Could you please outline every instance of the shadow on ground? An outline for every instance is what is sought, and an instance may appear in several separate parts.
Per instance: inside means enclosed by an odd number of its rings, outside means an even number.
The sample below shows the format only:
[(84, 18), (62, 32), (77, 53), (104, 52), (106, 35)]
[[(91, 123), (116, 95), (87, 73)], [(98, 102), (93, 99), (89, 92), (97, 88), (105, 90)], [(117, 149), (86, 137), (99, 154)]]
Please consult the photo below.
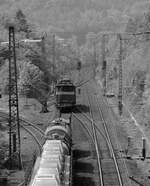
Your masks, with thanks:
[(91, 152), (89, 151), (75, 150), (73, 150), (73, 158), (76, 159), (88, 157), (91, 155)]
[(68, 108), (63, 108), (59, 109), (60, 113), (63, 113), (61, 114), (65, 113), (69, 113), (73, 112), (74, 108), (72, 107), (66, 107)]
[(84, 162), (78, 161), (74, 161), (73, 165), (73, 169), (75, 172), (82, 173), (89, 173), (87, 174), (92, 173), (94, 172), (94, 168), (91, 163)]
[(85, 113), (89, 112), (89, 107), (85, 105), (76, 105), (76, 106), (73, 110), (74, 113)]
[(88, 186), (86, 185), (90, 186), (94, 186), (95, 184), (92, 179), (91, 177), (87, 177), (81, 176), (83, 177), (76, 175), (74, 175), (73, 178), (73, 186)]

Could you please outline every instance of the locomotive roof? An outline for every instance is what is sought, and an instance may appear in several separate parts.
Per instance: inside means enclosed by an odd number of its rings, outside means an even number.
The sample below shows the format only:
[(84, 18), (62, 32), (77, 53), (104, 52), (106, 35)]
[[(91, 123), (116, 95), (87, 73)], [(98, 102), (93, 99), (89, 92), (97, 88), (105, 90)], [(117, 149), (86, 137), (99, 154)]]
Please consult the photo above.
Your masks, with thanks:
[(55, 85), (57, 86), (55, 87), (64, 87), (62, 86), (70, 87), (74, 87), (76, 86), (72, 83), (59, 83)]
[(73, 85), (73, 83), (70, 79), (66, 78), (62, 79), (58, 81), (56, 86), (62, 85), (60, 86), (65, 85)]
[(58, 123), (57, 124), (61, 123), (59, 124), (66, 124), (64, 123), (69, 124), (69, 119), (59, 118), (57, 118), (50, 123), (54, 124)]

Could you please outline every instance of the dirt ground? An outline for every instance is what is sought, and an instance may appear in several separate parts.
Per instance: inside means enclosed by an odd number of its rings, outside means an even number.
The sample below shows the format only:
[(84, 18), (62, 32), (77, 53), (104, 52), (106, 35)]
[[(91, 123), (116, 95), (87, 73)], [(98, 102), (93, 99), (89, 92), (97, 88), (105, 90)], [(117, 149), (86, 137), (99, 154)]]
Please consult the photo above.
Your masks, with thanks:
[[(28, 172), (30, 172), (27, 170), (31, 169), (31, 165), (33, 161), (34, 154), (35, 154), (38, 148), (37, 145), (33, 139), (28, 133), (21, 129), (20, 134), (21, 132), (21, 152), (22, 160), (23, 170), (19, 171), (20, 170), (13, 170), (1, 169), (1, 176), (6, 175), (8, 180), (6, 185), (9, 186), (16, 186), (20, 183), (24, 181), (29, 176)], [(45, 124), (47, 127), (47, 123), (54, 117), (55, 113), (54, 105), (51, 105), (51, 103), (48, 103), (48, 108), (49, 112), (47, 113), (40, 113), (41, 107), (41, 106), (36, 100), (32, 99), (19, 98), (19, 106), (20, 116), (21, 116), (30, 121), (35, 123), (39, 126), (37, 127), (45, 128)], [(0, 100), (0, 110), (8, 112), (8, 98), (7, 96), (3, 96)], [(0, 136), (4, 137), (0, 139), (5, 141), (5, 143), (8, 143), (8, 127), (6, 127), (7, 123), (5, 121), (4, 126), (5, 124), (3, 131), (0, 131)], [(4, 183), (3, 186), (5, 185)]]

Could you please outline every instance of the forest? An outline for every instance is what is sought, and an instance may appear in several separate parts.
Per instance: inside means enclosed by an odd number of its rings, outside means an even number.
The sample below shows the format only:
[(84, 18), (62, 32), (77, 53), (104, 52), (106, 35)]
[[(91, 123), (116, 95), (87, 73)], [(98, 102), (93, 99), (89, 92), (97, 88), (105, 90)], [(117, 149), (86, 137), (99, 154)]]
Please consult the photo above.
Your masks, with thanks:
[[(83, 64), (87, 63), (88, 64), (93, 63), (96, 58), (97, 68), (97, 70), (101, 77), (102, 54), (102, 33), (108, 32), (119, 33), (132, 33), (149, 31), (150, 27), (150, 5), (149, 1), (133, 0), (70, 0), (53, 0), (49, 1), (45, 0), (28, 0), (24, 1), (10, 0), (0, 0), (0, 41), (8, 41), (8, 25), (13, 24), (16, 29), (16, 40), (19, 41), (26, 38), (35, 39), (44, 38), (45, 46), (45, 58), (43, 58), (41, 43), (20, 43), (17, 49), (18, 75), (18, 82), (20, 94), (34, 96), (43, 106), (42, 112), (47, 112), (46, 106), (47, 100), (52, 91), (51, 83), (59, 78), (59, 75), (72, 68), (77, 60), (81, 60)], [(149, 55), (149, 35), (144, 35), (140, 37), (129, 37), (124, 44), (124, 75), (129, 78), (124, 78), (124, 83), (125, 87), (132, 87), (131, 94), (134, 90), (139, 97), (137, 98), (132, 97), (133, 103), (137, 99), (145, 99), (145, 90), (141, 83), (148, 81), (149, 77), (148, 63)], [(108, 85), (116, 90), (118, 78), (118, 65), (117, 60), (113, 61), (112, 59), (118, 59), (118, 49), (119, 45), (116, 36), (112, 37), (108, 35), (106, 43), (106, 56), (108, 63), (107, 75), (113, 74), (113, 78), (109, 81)], [(1, 66), (0, 73), (1, 78), (0, 80), (1, 90), (4, 94), (8, 94), (8, 51), (7, 46), (1, 46), (0, 53), (1, 53), (0, 62)], [(54, 40), (53, 35), (55, 35), (55, 64), (53, 64)], [(96, 49), (96, 57), (95, 59), (95, 51)], [(148, 88), (146, 92), (147, 95)]]
[[(107, 78), (107, 92), (113, 92), (118, 98), (119, 64), (120, 44), (116, 33), (122, 33), (123, 40), (122, 45), (123, 94), (123, 101), (132, 112), (139, 123), (143, 126), (149, 127), (150, 119), (150, 57), (150, 0), (65, 0), (0, 0), (0, 43), (8, 40), (8, 27), (12, 24), (15, 28), (17, 67), (17, 72), (19, 96), (25, 98), (33, 98), (39, 106), (38, 114), (41, 112), (40, 118), (45, 117), (44, 113), (50, 113), (48, 105), (50, 96), (54, 93), (53, 85), (62, 75), (76, 69), (79, 61), (82, 63), (82, 67), (87, 66), (95, 67), (95, 79), (97, 78), (104, 82), (103, 69), (103, 61), (105, 57), (107, 64), (106, 74)], [(8, 45), (0, 45), (0, 93), (4, 96), (8, 97), (9, 78), (8, 62), (9, 56)], [(6, 148), (9, 145), (5, 141), (1, 140), (0, 159), (0, 165), (6, 154)], [(38, 40), (42, 40), (39, 42), (20, 42), (25, 39)], [(105, 48), (104, 45), (104, 33), (105, 35)], [(137, 36), (136, 33), (143, 33)], [(2, 132), (2, 138), (5, 139)]]

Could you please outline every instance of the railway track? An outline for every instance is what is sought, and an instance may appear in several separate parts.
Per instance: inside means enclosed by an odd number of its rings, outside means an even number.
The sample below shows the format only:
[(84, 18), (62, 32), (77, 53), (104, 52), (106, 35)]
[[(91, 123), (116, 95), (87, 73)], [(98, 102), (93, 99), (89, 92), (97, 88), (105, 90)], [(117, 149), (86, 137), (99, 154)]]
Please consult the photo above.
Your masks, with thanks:
[[(108, 104), (107, 100), (106, 100), (102, 97), (97, 94), (96, 94), (95, 98), (96, 98), (97, 105), (100, 113), (102, 117), (103, 123), (104, 124), (108, 134), (107, 133), (108, 138), (110, 135), (110, 140), (109, 140), (112, 145), (112, 148), (114, 148), (114, 155), (116, 158), (116, 164), (118, 161), (118, 165), (120, 164), (121, 169), (121, 173), (123, 180), (124, 185), (130, 185), (128, 186), (134, 185), (131, 183), (130, 176), (126, 163), (126, 161), (122, 153), (119, 153), (119, 151), (122, 152), (122, 148), (120, 143), (117, 138), (117, 132), (115, 126), (113, 124), (112, 118), (106, 116), (109, 114), (111, 116), (109, 108), (110, 108), (109, 104)], [(112, 127), (108, 127), (111, 123)], [(113, 141), (111, 140), (112, 138), (113, 140)], [(115, 143), (112, 142), (116, 141), (115, 142)], [(104, 119), (105, 118), (107, 119)]]
[[(96, 94), (93, 97), (93, 93), (91, 94), (89, 90), (87, 91), (86, 89), (86, 95), (84, 95), (85, 100), (87, 108), (86, 111), (87, 113), (79, 107), (77, 107), (78, 113), (79, 114), (73, 113), (73, 116), (79, 121), (90, 137), (95, 148), (96, 153), (95, 156), (97, 159), (97, 173), (99, 176), (99, 182), (101, 186), (113, 185), (116, 186), (122, 186), (126, 185), (130, 186), (131, 184), (128, 178), (127, 172), (122, 170), (126, 170), (127, 169), (122, 166), (124, 165), (124, 161), (116, 152), (116, 148), (118, 148), (118, 145), (116, 145), (116, 142), (113, 136), (114, 134), (112, 131), (110, 135), (110, 130), (109, 131), (108, 128), (107, 123), (103, 115), (98, 98)], [(109, 111), (105, 110), (106, 114), (109, 113), (107, 112)], [(111, 126), (109, 126), (109, 129), (110, 129)]]
[(88, 99), (88, 104), (90, 107), (89, 112), (92, 119), (91, 122), (91, 126), (94, 140), (94, 144), (95, 148), (97, 161), (98, 173), (100, 185), (103, 186), (104, 184), (103, 174), (102, 169), (102, 163), (100, 158), (100, 154), (98, 144), (98, 136), (96, 130), (95, 124), (94, 121), (94, 117), (93, 113), (91, 109), (92, 108), (91, 105), (89, 97), (89, 96), (87, 93)]
[[(98, 157), (97, 155), (98, 161), (98, 162), (101, 172), (99, 176), (101, 181), (101, 185), (103, 186), (108, 185), (114, 185), (123, 186), (123, 182), (121, 174), (117, 160), (115, 154), (112, 144), (107, 128), (106, 123), (103, 117), (100, 107), (98, 103), (97, 97), (92, 95), (88, 93), (88, 100), (90, 108), (90, 114), (93, 119), (99, 128), (103, 133), (107, 139), (107, 141), (100, 136), (102, 135), (97, 135), (97, 132), (95, 132), (97, 146), (98, 152), (97, 151)], [(92, 124), (93, 126), (93, 121)], [(97, 109), (97, 113), (96, 111)], [(109, 145), (109, 149), (108, 147)]]
[[(22, 128), (24, 130), (32, 137), (38, 146), (39, 152), (40, 153), (42, 152), (42, 148), (44, 141), (44, 131), (40, 128), (37, 126), (36, 125), (36, 124), (31, 122), (27, 120), (22, 117), (20, 117), (20, 125)], [(0, 117), (2, 120), (3, 118), (5, 122), (8, 123), (8, 119), (9, 117), (8, 113), (7, 113), (0, 111)]]

